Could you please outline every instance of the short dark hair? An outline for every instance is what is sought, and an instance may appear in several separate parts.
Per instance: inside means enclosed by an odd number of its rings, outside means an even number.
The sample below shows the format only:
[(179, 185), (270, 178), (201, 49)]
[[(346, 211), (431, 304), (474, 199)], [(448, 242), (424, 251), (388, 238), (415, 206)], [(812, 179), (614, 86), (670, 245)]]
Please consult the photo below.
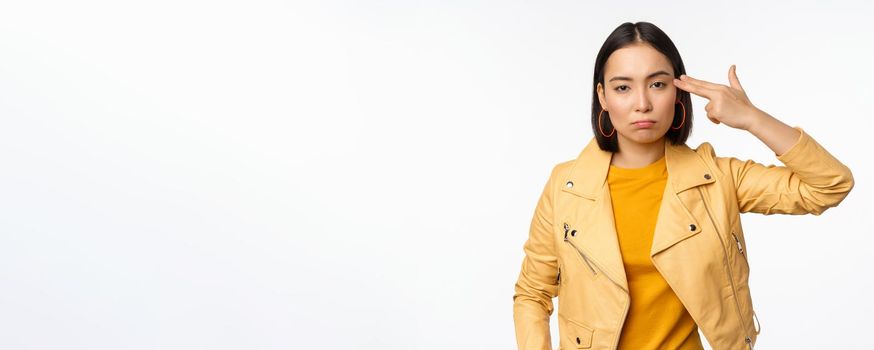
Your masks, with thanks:
[[(686, 73), (682, 59), (672, 40), (659, 28), (652, 23), (640, 21), (635, 23), (626, 22), (617, 27), (608, 37), (603, 44), (597, 56), (594, 68), (593, 91), (591, 118), (594, 135), (600, 148), (606, 151), (619, 152), (618, 138), (615, 134), (608, 138), (603, 136), (599, 130), (599, 115), (602, 111), (597, 90), (598, 82), (606, 89), (604, 82), (604, 68), (607, 60), (614, 51), (629, 46), (645, 42), (666, 56), (673, 66), (675, 79)], [(690, 93), (677, 88), (677, 97), (685, 107), (685, 121), (682, 128), (675, 130), (669, 128), (666, 134), (667, 139), (674, 145), (684, 144), (691, 133), (693, 116)], [(611, 134), (606, 130), (610, 130), (613, 126), (609, 119), (609, 111), (604, 111), (602, 126), (605, 133)], [(672, 125), (679, 124), (683, 116), (683, 107), (676, 105)]]

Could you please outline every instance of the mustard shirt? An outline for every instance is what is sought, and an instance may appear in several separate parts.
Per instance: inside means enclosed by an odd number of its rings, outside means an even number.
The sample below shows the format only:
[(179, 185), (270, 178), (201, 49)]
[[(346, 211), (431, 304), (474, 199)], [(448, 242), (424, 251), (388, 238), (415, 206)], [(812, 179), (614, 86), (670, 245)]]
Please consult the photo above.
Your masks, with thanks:
[(703, 349), (696, 324), (677, 296), (653, 265), (650, 254), (655, 226), (668, 175), (664, 155), (661, 159), (642, 168), (621, 168), (610, 165), (607, 179), (611, 195), (617, 235), (630, 292), (631, 304), (620, 335), (618, 349), (648, 350), (665, 349)]

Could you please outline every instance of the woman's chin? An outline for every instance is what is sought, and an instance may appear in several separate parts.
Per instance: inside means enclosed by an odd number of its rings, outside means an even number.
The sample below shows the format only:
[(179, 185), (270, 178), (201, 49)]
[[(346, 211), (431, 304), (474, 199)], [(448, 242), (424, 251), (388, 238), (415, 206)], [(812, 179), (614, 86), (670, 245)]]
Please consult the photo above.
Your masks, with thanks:
[(659, 130), (645, 129), (639, 129), (631, 132), (631, 135), (625, 135), (627, 140), (635, 143), (642, 144), (646, 144), (653, 143), (658, 141), (664, 136), (664, 132), (660, 132)]

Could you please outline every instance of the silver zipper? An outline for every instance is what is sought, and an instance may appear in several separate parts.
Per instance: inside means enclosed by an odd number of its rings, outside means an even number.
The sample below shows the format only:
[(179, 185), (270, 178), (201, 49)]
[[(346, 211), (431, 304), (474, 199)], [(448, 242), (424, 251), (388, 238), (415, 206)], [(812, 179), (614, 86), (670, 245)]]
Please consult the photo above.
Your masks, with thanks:
[[(736, 242), (736, 244), (739, 254), (743, 257), (744, 261), (748, 264), (746, 256), (741, 242), (738, 237), (734, 231), (731, 232)], [(756, 334), (760, 334), (760, 325), (757, 316), (753, 309), (753, 315), (756, 325), (754, 325), (754, 330)], [(749, 336), (745, 339), (749, 340)], [(752, 346), (749, 347), (752, 349)]]
[(744, 323), (744, 318), (740, 308), (732, 271), (731, 265), (728, 260), (728, 254), (719, 233), (716, 222), (713, 218), (703, 194), (700, 185), (695, 189), (697, 189), (704, 205), (708, 216), (713, 224), (716, 231), (717, 237), (723, 249), (725, 263), (728, 268), (732, 292), (735, 302), (736, 310), (738, 314), (740, 322), (745, 334), (744, 340), (750, 349), (754, 349), (748, 331), (743, 323)]
[(558, 269), (556, 280), (556, 284), (559, 285), (560, 285), (561, 281), (561, 266), (559, 266)]
[(748, 267), (749, 265), (748, 260), (746, 256), (745, 252), (743, 248), (743, 245), (734, 231), (732, 231), (732, 235), (734, 238), (736, 242), (737, 249), (740, 255), (741, 255), (744, 262)]
[(744, 258), (746, 258), (742, 245), (739, 239), (735, 233), (736, 232), (732, 232), (732, 234), (736, 243), (738, 251)]
[[(583, 252), (573, 241), (568, 239), (567, 234), (569, 232), (574, 232), (575, 230), (569, 230), (569, 226), (566, 222), (564, 225), (565, 231), (564, 241), (569, 243), (577, 250), (580, 255), (584, 260), (589, 267), (593, 274), (597, 274), (595, 269), (603, 271), (603, 269), (595, 263), (588, 258)], [(614, 280), (608, 275), (605, 275), (608, 279), (627, 294), (630, 292), (620, 284)]]
[[(572, 241), (568, 239), (567, 235), (570, 229), (568, 224), (564, 223), (563, 227), (565, 232), (564, 237), (564, 241), (569, 243), (577, 250), (580, 255), (584, 260), (589, 267), (593, 274), (597, 274), (596, 273), (589, 260), (579, 247), (576, 246)], [(623, 313), (622, 319), (617, 330), (613, 345), (611, 347), (612, 349), (616, 349), (619, 339), (619, 335), (622, 329), (630, 307), (630, 301), (625, 306)], [(621, 285), (607, 275), (605, 275), (609, 280), (626, 293), (630, 298), (630, 292)], [(598, 270), (602, 270), (599, 266)]]
[[(592, 264), (586, 256), (572, 241), (568, 239), (569, 225), (566, 223), (564, 223), (564, 228), (565, 232), (564, 237), (564, 241), (570, 243), (578, 252), (590, 270), (593, 275), (596, 275), (597, 273), (593, 267)], [(572, 230), (572, 232), (577, 232), (574, 230)]]

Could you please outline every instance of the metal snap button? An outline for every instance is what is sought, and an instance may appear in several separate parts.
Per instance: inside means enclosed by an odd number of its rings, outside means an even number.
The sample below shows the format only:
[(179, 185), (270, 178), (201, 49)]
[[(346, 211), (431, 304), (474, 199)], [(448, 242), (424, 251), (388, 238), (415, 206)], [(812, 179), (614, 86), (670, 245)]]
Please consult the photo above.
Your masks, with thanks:
[(568, 188), (572, 188), (573, 187), (573, 183), (572, 181), (568, 181), (566, 184), (567, 189)]
[(571, 232), (571, 236), (575, 236), (575, 234), (577, 231), (576, 230), (572, 230)]
[(690, 231), (695, 231), (696, 229), (696, 225), (694, 224), (690, 224), (689, 227)]
[(704, 178), (708, 180), (711, 179), (711, 175), (710, 174), (706, 174), (705, 173)]
[(577, 344), (580, 344), (581, 342), (580, 338), (578, 337), (576, 337), (576, 340)]

